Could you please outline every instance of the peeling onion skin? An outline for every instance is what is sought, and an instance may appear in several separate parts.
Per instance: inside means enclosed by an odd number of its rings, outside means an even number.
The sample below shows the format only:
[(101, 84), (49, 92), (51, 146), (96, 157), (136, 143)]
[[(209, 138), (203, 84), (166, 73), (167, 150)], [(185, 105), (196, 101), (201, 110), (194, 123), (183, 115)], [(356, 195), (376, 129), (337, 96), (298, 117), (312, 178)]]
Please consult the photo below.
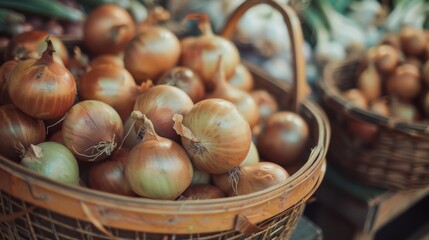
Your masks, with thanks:
[[(188, 113), (182, 120), (178, 115), (174, 115), (175, 123), (174, 128), (181, 136), (182, 144), (193, 162), (195, 167), (212, 174), (217, 174), (226, 172), (242, 163), (248, 154), (252, 139), (251, 130), (247, 122), (232, 103), (222, 99), (208, 99), (198, 102)], [(190, 130), (192, 136), (188, 135), (186, 129)]]
[(18, 161), (20, 154), (32, 144), (38, 144), (46, 140), (46, 130), (44, 122), (41, 120), (35, 119), (24, 113), (12, 104), (0, 106), (0, 155), (8, 158), (14, 161)]
[[(62, 132), (65, 145), (71, 150), (78, 160), (85, 161), (100, 161), (107, 158), (116, 148), (121, 142), (123, 134), (123, 124), (118, 113), (109, 105), (100, 101), (94, 100), (85, 100), (76, 104), (71, 108), (63, 122)], [(98, 145), (100, 149), (96, 149)]]

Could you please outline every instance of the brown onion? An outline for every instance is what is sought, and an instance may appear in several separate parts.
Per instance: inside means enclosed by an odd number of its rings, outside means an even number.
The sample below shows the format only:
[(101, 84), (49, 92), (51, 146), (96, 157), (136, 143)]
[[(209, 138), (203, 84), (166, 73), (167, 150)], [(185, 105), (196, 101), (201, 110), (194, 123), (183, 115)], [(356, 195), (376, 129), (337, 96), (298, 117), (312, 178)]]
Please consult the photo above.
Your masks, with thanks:
[(385, 33), (380, 42), (380, 44), (383, 44), (392, 46), (398, 50), (402, 49), (401, 48), (401, 44), (399, 38), (399, 37), (396, 33), (390, 32), (386, 33), (386, 35)]
[(2, 64), (0, 68), (0, 105), (3, 105), (12, 103), (9, 96), (8, 89), (7, 84), (8, 86), (9, 77), (10, 73), (13, 69), (18, 63), (18, 61), (14, 60), (9, 60)]
[(224, 63), (222, 66), (222, 70), (225, 74), (226, 78), (230, 78), (234, 73), (236, 67), (240, 62), (240, 57), (239, 52), (235, 45), (229, 40), (214, 34), (211, 28), (209, 16), (205, 14), (189, 14), (186, 19), (198, 21), (200, 31), (203, 34), (199, 36), (192, 36), (181, 39), (181, 46), (182, 50), (180, 59), (181, 65), (188, 67), (197, 73), (203, 80), (207, 88), (211, 90), (211, 82), (216, 71), (216, 66), (220, 55), (224, 55)]
[(353, 88), (345, 91), (342, 95), (347, 101), (361, 108), (366, 109), (368, 106), (368, 101), (360, 90)]
[(55, 49), (56, 55), (59, 59), (54, 58), (60, 62), (67, 64), (69, 57), (68, 51), (65, 45), (62, 40), (46, 31), (34, 30), (24, 32), (14, 36), (9, 43), (6, 49), (5, 56), (6, 54), (6, 60), (20, 59), (36, 58), (40, 58), (47, 47), (46, 41), (45, 41), (48, 36), (52, 43)]
[(125, 66), (130, 72), (138, 83), (142, 82), (148, 79), (157, 79), (164, 73), (176, 65), (179, 60), (181, 49), (179, 40), (171, 31), (161, 27), (153, 26), (147, 26), (144, 30), (138, 33), (127, 46), (124, 53), (124, 60)]
[(244, 161), (240, 164), (241, 166), (246, 165), (252, 164), (253, 163), (260, 162), (259, 154), (256, 146), (252, 140), (249, 150), (249, 151)]
[(208, 184), (210, 181), (210, 174), (204, 171), (200, 170), (196, 168), (194, 168), (192, 182), (191, 180), (191, 185), (200, 184)]
[(421, 76), (419, 68), (414, 65), (407, 63), (399, 65), (391, 76), (390, 75), (386, 82), (386, 87), (388, 95), (393, 95), (404, 101), (411, 101), (417, 97), (420, 93), (422, 87), (421, 80)]
[[(158, 85), (151, 88), (140, 95), (138, 97), (135, 102), (133, 109), (144, 114), (150, 119), (154, 126), (158, 135), (164, 137), (177, 141), (181, 138), (176, 133), (173, 128), (174, 123), (172, 118), (175, 113), (186, 115), (188, 111), (193, 107), (193, 103), (189, 96), (181, 89), (167, 85)], [(137, 121), (136, 128), (140, 127)]]
[(378, 72), (376, 68), (374, 63), (370, 62), (368, 66), (361, 72), (357, 80), (356, 86), (361, 92), (364, 96), (367, 101), (371, 101), (376, 99), (379, 98), (382, 94), (382, 78)]
[(404, 26), (399, 32), (399, 38), (401, 45), (402, 51), (407, 55), (415, 56), (419, 56), (424, 52), (424, 48), (425, 48), (428, 41), (423, 31), (419, 29), (412, 26)]
[(100, 54), (102, 55), (98, 55), (92, 59), (91, 60), (88, 67), (93, 68), (98, 65), (111, 64), (122, 67), (126, 67), (124, 65), (123, 56), (119, 54), (120, 55), (106, 54)]
[(65, 144), (75, 155), (78, 160), (87, 161), (99, 161), (104, 159), (111, 155), (121, 141), (123, 134), (123, 125), (120, 117), (116, 111), (110, 106), (103, 102), (95, 100), (86, 100), (78, 103), (71, 108), (63, 122), (62, 133)]
[(64, 143), (63, 134), (62, 136), (62, 131), (61, 129), (57, 131), (52, 134), (48, 137), (48, 141), (55, 142), (65, 145)]
[(214, 88), (212, 92), (206, 94), (206, 98), (220, 98), (228, 101), (232, 103), (236, 106), (238, 110), (249, 124), (251, 128), (257, 124), (259, 120), (259, 113), (258, 106), (250, 94), (244, 91), (237, 88), (231, 86), (226, 80), (223, 70), (222, 71), (223, 56), (220, 56), (217, 63), (215, 75), (213, 77), (213, 84)]
[(371, 103), (368, 109), (373, 111), (381, 115), (386, 116), (386, 117), (390, 115), (390, 111), (389, 106), (387, 99), (383, 98), (378, 98), (380, 99), (377, 99), (372, 102)]
[(374, 124), (368, 123), (358, 119), (352, 118), (347, 118), (345, 122), (346, 126), (347, 133), (352, 137), (351, 139), (359, 144), (368, 145), (374, 142), (377, 136), (378, 132), (378, 126)]
[(217, 187), (209, 184), (199, 184), (195, 185), (192, 185), (187, 188), (180, 196), (180, 200), (195, 200), (214, 199), (226, 197), (225, 193)]
[(116, 54), (124, 50), (125, 47), (135, 34), (135, 26), (131, 15), (124, 9), (114, 4), (104, 4), (92, 10), (85, 22), (83, 28), (83, 41), (85, 45), (92, 53), (99, 54)]
[(35, 145), (31, 144), (31, 146), (22, 157), (21, 164), (25, 167), (50, 178), (60, 182), (75, 185), (79, 185), (79, 172), (78, 165), (76, 159), (72, 153), (64, 145), (54, 142), (45, 142)]
[(73, 75), (63, 66), (53, 60), (53, 55), (55, 51), (51, 40), (47, 39), (48, 47), (43, 53), (41, 59), (28, 59), (20, 62), (12, 71), (9, 76), (8, 93), (13, 103), (20, 109), (32, 117), (45, 120), (52, 119), (63, 116), (70, 108), (74, 102), (76, 97), (76, 83)]
[(173, 86), (177, 87), (181, 89), (188, 94), (194, 103), (198, 102), (204, 98), (205, 94), (205, 90), (204, 85), (202, 81), (199, 76), (190, 69), (185, 67), (176, 66), (163, 74), (157, 81), (157, 84), (164, 84)]
[(247, 67), (241, 63), (239, 63), (236, 67), (233, 75), (229, 78), (228, 79), (229, 84), (232, 86), (242, 90), (248, 92), (252, 90), (254, 86), (254, 80), (252, 75)]
[(263, 190), (270, 187), (274, 186), (286, 180), (289, 176), (288, 172), (284, 168), (277, 164), (270, 162), (260, 162), (238, 167), (229, 173), (225, 173), (221, 175), (213, 176), (213, 177), (217, 183), (227, 183), (227, 186), (218, 186), (221, 190), (226, 189), (230, 190), (226, 193), (230, 196), (244, 195), (252, 193)]
[(150, 120), (137, 111), (133, 111), (132, 117), (138, 119), (143, 120), (142, 126), (143, 138), (142, 142), (133, 148), (129, 155), (128, 162), (125, 167), (125, 175), (132, 190), (140, 196), (157, 199), (175, 199), (184, 191), (189, 187), (193, 176), (193, 168), (190, 160), (184, 149), (177, 143), (169, 139), (161, 137), (157, 135)]
[(207, 99), (196, 103), (184, 117), (176, 113), (173, 118), (175, 122), (174, 127), (177, 133), (181, 136), (182, 144), (189, 155), (195, 167), (212, 174), (224, 173), (241, 164), (244, 160), (249, 150), (251, 142), (251, 131), (248, 123), (241, 115), (233, 104), (225, 100), (219, 99)]
[(296, 113), (284, 111), (280, 111), (271, 115), (266, 121), (266, 123), (262, 131), (259, 135), (257, 141), (257, 148), (261, 157), (266, 160), (276, 163), (282, 166), (288, 166), (300, 160), (307, 149), (307, 145), (309, 141), (309, 127), (303, 118)]
[(399, 50), (394, 47), (390, 45), (384, 44), (373, 47), (370, 51), (369, 49), (369, 56), (370, 65), (373, 64), (375, 65), (376, 69), (382, 73), (389, 73), (393, 72), (399, 63), (401, 57), (400, 54)]
[(278, 111), (278, 104), (274, 96), (264, 89), (257, 89), (259, 90), (254, 90), (250, 92), (251, 98), (252, 96), (258, 106), (260, 118), (263, 121), (272, 114)]
[(78, 93), (81, 100), (98, 100), (106, 103), (113, 107), (118, 113), (124, 122), (130, 115), (137, 97), (141, 93), (145, 90), (143, 86), (141, 87), (137, 86), (132, 76), (125, 68), (115, 65), (105, 65), (98, 65), (86, 72), (81, 78), (79, 82)]
[(88, 56), (82, 53), (80, 48), (76, 46), (73, 50), (74, 54), (72, 58), (71, 57), (66, 65), (65, 65), (68, 70), (72, 73), (75, 78), (77, 82), (80, 78), (87, 70), (89, 62), (88, 57)]
[(46, 136), (45, 125), (43, 121), (35, 119), (27, 115), (11, 104), (0, 106), (0, 155), (16, 161), (26, 148), (27, 149), (32, 144), (37, 144), (45, 141)]
[(91, 168), (89, 172), (89, 186), (94, 189), (102, 191), (121, 195), (130, 196), (134, 196), (136, 195), (131, 189), (125, 177), (125, 165), (127, 164), (129, 155), (129, 150), (120, 149), (105, 161), (94, 164)]

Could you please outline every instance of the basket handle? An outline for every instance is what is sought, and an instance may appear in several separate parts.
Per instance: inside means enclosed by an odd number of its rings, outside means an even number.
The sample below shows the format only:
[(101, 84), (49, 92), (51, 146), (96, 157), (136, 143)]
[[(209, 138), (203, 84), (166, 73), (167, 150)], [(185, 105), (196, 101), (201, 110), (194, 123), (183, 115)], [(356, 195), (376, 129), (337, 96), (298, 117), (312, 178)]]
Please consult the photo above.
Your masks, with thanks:
[(284, 4), (281, 5), (273, 0), (247, 0), (236, 9), (231, 15), (224, 28), (221, 33), (221, 36), (228, 39), (232, 38), (239, 20), (246, 12), (246, 11), (254, 6), (261, 4), (268, 4), (279, 12), (280, 12), (286, 25), (290, 39), (292, 58), (292, 68), (294, 72), (291, 97), (291, 104), (295, 112), (297, 112), (300, 105), (310, 92), (310, 89), (306, 81), (305, 66), (305, 62), (303, 52), (303, 35), (299, 19), (292, 8)]

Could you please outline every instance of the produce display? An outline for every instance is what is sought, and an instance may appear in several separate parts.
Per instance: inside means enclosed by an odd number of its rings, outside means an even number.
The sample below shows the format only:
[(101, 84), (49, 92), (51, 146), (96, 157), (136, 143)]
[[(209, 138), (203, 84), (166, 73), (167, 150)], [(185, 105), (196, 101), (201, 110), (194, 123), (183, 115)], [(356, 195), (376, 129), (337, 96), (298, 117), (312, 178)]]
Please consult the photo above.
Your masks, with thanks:
[(188, 14), (182, 21), (195, 23), (200, 31), (198, 35), (180, 37), (157, 22), (156, 12), (149, 11), (146, 21), (136, 22), (130, 12), (117, 4), (103, 4), (92, 9), (82, 23), (83, 35), (79, 44), (68, 42), (56, 34), (41, 30), (30, 30), (13, 36), (5, 48), (6, 58), (0, 69), (0, 111), (1, 137), (0, 154), (21, 165), (55, 180), (100, 191), (132, 197), (165, 200), (186, 200), (222, 198), (248, 194), (282, 183), (304, 164), (311, 151), (309, 125), (298, 113), (281, 110), (275, 97), (262, 88), (255, 88), (252, 75), (240, 58), (239, 50), (233, 42), (213, 33), (208, 15), (199, 13)]

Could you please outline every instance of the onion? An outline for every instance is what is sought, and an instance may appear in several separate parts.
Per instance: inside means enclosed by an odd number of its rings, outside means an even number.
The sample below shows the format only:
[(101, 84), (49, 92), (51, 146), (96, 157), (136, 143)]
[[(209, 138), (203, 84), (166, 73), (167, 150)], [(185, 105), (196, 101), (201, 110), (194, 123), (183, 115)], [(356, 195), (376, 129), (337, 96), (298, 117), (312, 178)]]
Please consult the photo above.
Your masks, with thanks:
[(198, 21), (199, 27), (202, 34), (201, 36), (192, 36), (181, 39), (181, 48), (182, 50), (180, 59), (181, 65), (188, 67), (197, 73), (203, 80), (208, 89), (212, 88), (211, 82), (216, 71), (216, 66), (218, 61), (218, 57), (221, 55), (225, 56), (223, 61), (222, 70), (225, 74), (226, 78), (230, 78), (234, 73), (237, 66), (240, 62), (240, 57), (237, 47), (229, 40), (213, 34), (210, 24), (209, 17), (205, 14), (190, 14), (185, 18), (189, 20), (193, 19)]
[(358, 119), (351, 118), (347, 118), (345, 121), (347, 133), (351, 136), (352, 136), (352, 140), (358, 143), (359, 144), (368, 145), (374, 142), (377, 136), (378, 132), (378, 126), (374, 124), (368, 123)]
[(11, 104), (0, 106), (0, 155), (8, 158), (12, 160), (18, 160), (20, 155), (26, 149), (32, 144), (37, 144), (45, 141), (46, 134), (44, 121), (40, 120), (34, 119), (21, 111)]
[(226, 80), (224, 73), (222, 69), (223, 56), (220, 56), (217, 65), (215, 74), (213, 78), (214, 88), (212, 92), (206, 94), (206, 98), (220, 98), (228, 101), (234, 104), (242, 115), (252, 128), (254, 126), (259, 122), (259, 112), (258, 107), (256, 103), (252, 97), (248, 93), (244, 91), (231, 86)]
[(380, 97), (382, 94), (382, 79), (376, 68), (374, 63), (370, 62), (368, 66), (361, 72), (357, 80), (356, 86), (361, 92), (364, 96), (367, 101), (371, 101), (376, 99)]
[(98, 55), (92, 59), (91, 60), (88, 67), (93, 68), (98, 65), (111, 64), (122, 67), (124, 67), (123, 55), (104, 54), (100, 54), (102, 55)]
[(53, 54), (55, 51), (51, 40), (47, 39), (48, 46), (40, 59), (30, 59), (22, 61), (13, 69), (9, 76), (8, 92), (12, 101), (18, 108), (32, 117), (45, 120), (52, 119), (63, 116), (70, 108), (74, 103), (76, 96), (76, 83), (72, 74), (63, 66), (53, 60)]
[(368, 52), (370, 64), (370, 66), (372, 61), (373, 63), (377, 69), (378, 70), (382, 73), (392, 73), (395, 69), (399, 63), (400, 57), (400, 51), (394, 47), (390, 45), (384, 44), (373, 47)]
[[(189, 96), (185, 92), (178, 88), (167, 85), (156, 85), (143, 93), (135, 100), (134, 110), (139, 111), (147, 116), (152, 122), (155, 128), (155, 130), (159, 136), (165, 137), (179, 142), (180, 137), (176, 133), (173, 128), (173, 122), (172, 118), (175, 113), (178, 113), (185, 116), (192, 107), (193, 103)], [(135, 127), (140, 128), (138, 122)]]
[(263, 190), (272, 186), (274, 186), (286, 180), (289, 176), (288, 172), (284, 168), (277, 164), (270, 162), (259, 162), (247, 165), (236, 168), (230, 172), (219, 175), (214, 175), (213, 177), (215, 184), (222, 190), (226, 189), (229, 196), (243, 195), (252, 193)]
[(409, 122), (413, 122), (417, 121), (420, 117), (419, 111), (415, 105), (411, 103), (401, 101), (401, 100), (394, 97), (391, 101), (390, 106), (391, 117), (402, 121)]
[(371, 102), (370, 107), (369, 105), (369, 110), (371, 110), (381, 115), (386, 116), (386, 117), (390, 115), (390, 111), (389, 106), (387, 101), (388, 100), (384, 98), (380, 98)]
[(64, 145), (64, 141), (62, 133), (62, 130), (61, 129), (55, 132), (51, 135), (48, 137), (48, 141), (60, 143), (60, 144)]
[(89, 186), (94, 189), (102, 191), (121, 195), (130, 196), (135, 196), (135, 193), (131, 189), (125, 177), (125, 165), (127, 164), (129, 155), (129, 150), (119, 149), (110, 158), (105, 161), (94, 164), (91, 168), (89, 172)]
[(173, 118), (174, 122), (174, 128), (181, 137), (182, 144), (190, 157), (195, 167), (212, 174), (224, 173), (241, 164), (244, 160), (249, 150), (251, 142), (251, 131), (249, 125), (237, 110), (233, 104), (225, 100), (219, 99), (206, 99), (195, 104), (185, 117), (176, 113)]
[(259, 90), (254, 90), (250, 92), (251, 97), (254, 99), (258, 107), (261, 122), (262, 121), (263, 121), (272, 114), (278, 111), (278, 104), (276, 100), (273, 95), (268, 92), (267, 90), (263, 89), (257, 89)]
[(68, 63), (65, 65), (68, 70), (72, 73), (78, 84), (78, 81), (83, 74), (87, 71), (87, 68), (89, 63), (88, 56), (82, 53), (80, 48), (76, 46), (73, 50), (74, 53), (73, 58), (69, 59)]
[(128, 162), (125, 167), (125, 175), (132, 190), (137, 194), (144, 197), (159, 199), (176, 199), (190, 185), (193, 175), (193, 169), (192, 164), (184, 149), (177, 143), (169, 139), (161, 137), (157, 135), (150, 120), (140, 113), (136, 111), (132, 113), (132, 117), (143, 120), (142, 127), (144, 134), (142, 142), (133, 148), (129, 155)]
[(414, 56), (419, 56), (424, 52), (424, 48), (425, 48), (428, 41), (423, 31), (412, 26), (404, 26), (399, 32), (399, 38), (403, 52), (407, 55)]
[(124, 137), (122, 147), (130, 150), (139, 143), (140, 143), (141, 139), (140, 135), (139, 137), (138, 135), (134, 128), (136, 122), (130, 115), (125, 122), (124, 125)]
[(342, 95), (346, 100), (355, 105), (361, 108), (366, 109), (368, 106), (368, 101), (363, 94), (359, 89), (352, 88), (345, 91)]
[(130, 72), (138, 83), (150, 79), (157, 79), (164, 73), (176, 65), (179, 60), (181, 49), (179, 39), (170, 31), (161, 27), (151, 26), (147, 26), (132, 39), (125, 50), (124, 59), (125, 66)]
[(76, 159), (72, 153), (65, 146), (55, 142), (44, 142), (37, 145), (32, 145), (30, 147), (22, 158), (21, 165), (36, 172), (46, 176), (57, 181), (69, 184), (78, 185), (79, 183), (79, 170), (78, 165)]
[(404, 101), (408, 102), (414, 100), (420, 93), (422, 87), (421, 80), (420, 81), (421, 76), (419, 68), (412, 64), (406, 63), (398, 66), (393, 74), (389, 76), (386, 82), (386, 87), (388, 95), (393, 95)]
[(164, 84), (174, 86), (179, 88), (189, 95), (194, 103), (198, 102), (204, 98), (205, 94), (205, 90), (204, 85), (202, 81), (199, 76), (190, 69), (185, 67), (176, 66), (163, 74), (157, 81), (157, 84)]
[(9, 60), (2, 64), (0, 68), (0, 105), (2, 105), (12, 103), (9, 96), (8, 91), (8, 85), (9, 77), (10, 73), (13, 69), (18, 63), (18, 61), (13, 60)]
[(257, 149), (256, 146), (252, 140), (249, 150), (249, 151), (244, 161), (240, 164), (241, 166), (248, 165), (253, 163), (260, 162), (259, 154)]
[(115, 65), (98, 65), (88, 71), (84, 74), (79, 82), (78, 93), (81, 100), (98, 100), (106, 103), (113, 107), (118, 113), (124, 122), (130, 115), (137, 96), (145, 90), (144, 85), (141, 87), (137, 86), (136, 83), (131, 75), (125, 68)]
[(116, 54), (124, 50), (129, 41), (132, 39), (135, 33), (135, 28), (133, 20), (130, 14), (124, 9), (114, 4), (104, 4), (92, 10), (85, 22), (83, 28), (83, 41), (88, 50), (95, 54)]
[(208, 184), (210, 181), (210, 174), (204, 171), (200, 170), (196, 168), (194, 168), (193, 171), (193, 177), (191, 183), (191, 185), (200, 184)]
[(276, 163), (282, 166), (286, 166), (291, 165), (300, 160), (307, 149), (307, 145), (309, 141), (309, 127), (303, 118), (296, 113), (284, 111), (279, 111), (270, 116), (266, 121), (264, 128), (257, 138), (257, 148), (262, 159)]
[(209, 184), (198, 184), (196, 185), (192, 185), (187, 188), (181, 195), (181, 199), (179, 200), (195, 200), (214, 199), (226, 197), (225, 193), (217, 187)]
[(253, 77), (247, 67), (241, 63), (239, 63), (236, 67), (234, 73), (228, 80), (229, 84), (232, 86), (242, 90), (248, 92), (252, 90), (254, 86), (254, 81)]
[(123, 125), (119, 115), (112, 107), (100, 101), (94, 100), (86, 100), (78, 103), (71, 108), (63, 122), (62, 133), (65, 144), (75, 155), (78, 160), (87, 161), (99, 161), (104, 159), (111, 155), (122, 138), (123, 130)]
[(30, 30), (32, 31), (27, 31), (14, 36), (9, 43), (6, 49), (5, 55), (6, 60), (18, 59), (39, 58), (46, 49), (47, 47), (46, 41), (45, 41), (48, 36), (52, 43), (55, 49), (56, 55), (59, 58), (53, 57), (61, 63), (67, 64), (69, 57), (67, 49), (62, 41), (57, 37), (51, 34), (46, 31), (34, 30)]

